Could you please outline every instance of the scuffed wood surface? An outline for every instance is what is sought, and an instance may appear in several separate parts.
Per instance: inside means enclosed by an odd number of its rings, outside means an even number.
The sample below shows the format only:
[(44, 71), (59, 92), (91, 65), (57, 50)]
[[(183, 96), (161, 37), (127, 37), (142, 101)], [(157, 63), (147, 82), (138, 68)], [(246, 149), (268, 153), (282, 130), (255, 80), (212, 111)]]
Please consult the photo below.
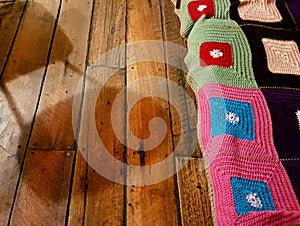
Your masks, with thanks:
[[(150, 40), (170, 42), (185, 48), (184, 40), (179, 35), (179, 21), (174, 12), (174, 6), (170, 0), (58, 0), (54, 1), (34, 0), (23, 1), (6, 0), (0, 2), (0, 77), (1, 81), (0, 104), (0, 225), (176, 225), (212, 225), (212, 220), (206, 178), (199, 165), (201, 154), (199, 147), (191, 145), (197, 138), (196, 129), (197, 115), (193, 113), (187, 103), (189, 97), (195, 101), (193, 92), (186, 83), (186, 74), (179, 68), (184, 68), (183, 54), (165, 44), (160, 48), (140, 49), (134, 53), (128, 47), (132, 43)], [(100, 138), (112, 159), (105, 162), (108, 167), (115, 167), (113, 159), (139, 167), (148, 166), (162, 161), (172, 154), (176, 147), (179, 151), (172, 161), (171, 167), (179, 169), (183, 160), (193, 153), (193, 157), (183, 169), (173, 176), (159, 183), (140, 186), (125, 184), (139, 175), (129, 174), (122, 178), (121, 185), (102, 176), (85, 161), (94, 161), (90, 151), (99, 147), (95, 140)], [(137, 81), (153, 76), (162, 79), (160, 91), (166, 98), (158, 98), (153, 95), (138, 102), (129, 108), (132, 98), (136, 94), (156, 92), (157, 84), (149, 83), (140, 83), (132, 90), (127, 89), (118, 107), (117, 127), (121, 130), (121, 137), (117, 137), (111, 119), (113, 103), (120, 92), (126, 87)], [(131, 148), (125, 145), (132, 134), (141, 140), (150, 137), (149, 121), (155, 117), (159, 117), (165, 122), (166, 132), (161, 143), (152, 149), (143, 153), (143, 142), (139, 141)], [(178, 67), (155, 61), (134, 63), (147, 55), (167, 60), (175, 55)], [(103, 89), (98, 93), (96, 89), (92, 90), (93, 98), (86, 94), (89, 89), (102, 82), (106, 74), (114, 69), (119, 69), (106, 83)], [(185, 90), (175, 96), (170, 85), (172, 81)], [(153, 143), (160, 140), (162, 131), (154, 131)], [(117, 50), (117, 55), (111, 56), (104, 55), (112, 49)], [(179, 144), (182, 133), (190, 137)], [(96, 160), (103, 160), (102, 152), (96, 153)], [(75, 96), (78, 103), (74, 112), (72, 108)], [(77, 128), (73, 128), (72, 115), (75, 119)], [(89, 141), (82, 145), (76, 146), (81, 141)], [(176, 109), (172, 103), (176, 102), (180, 106)], [(77, 84), (82, 92), (76, 93)], [(96, 134), (90, 129), (96, 127)], [(180, 111), (184, 117), (179, 117)]]

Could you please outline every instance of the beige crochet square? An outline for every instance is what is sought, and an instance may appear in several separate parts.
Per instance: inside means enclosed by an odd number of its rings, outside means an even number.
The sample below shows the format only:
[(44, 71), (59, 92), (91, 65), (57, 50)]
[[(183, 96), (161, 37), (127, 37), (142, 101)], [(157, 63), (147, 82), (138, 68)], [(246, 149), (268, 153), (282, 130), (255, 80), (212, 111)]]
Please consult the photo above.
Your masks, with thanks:
[(276, 40), (267, 38), (263, 38), (262, 41), (266, 52), (267, 58), (268, 69), (273, 73), (285, 74), (289, 74), (300, 75), (300, 55), (298, 47), (296, 42), (292, 41), (280, 40)]
[(276, 0), (239, 0), (241, 1), (238, 7), (238, 12), (240, 16), (243, 20), (249, 20), (262, 22), (271, 23), (278, 22), (282, 21), (282, 17), (276, 6)]

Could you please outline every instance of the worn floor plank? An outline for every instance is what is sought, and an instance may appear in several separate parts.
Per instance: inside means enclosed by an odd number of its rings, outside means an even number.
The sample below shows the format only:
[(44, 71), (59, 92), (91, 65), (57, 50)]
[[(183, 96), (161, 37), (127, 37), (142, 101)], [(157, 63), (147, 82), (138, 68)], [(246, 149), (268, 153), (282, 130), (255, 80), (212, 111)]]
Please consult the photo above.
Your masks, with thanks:
[[(126, 21), (126, 0), (118, 0), (104, 1), (96, 0), (93, 22), (93, 27), (92, 31), (93, 37), (90, 44), (90, 52), (88, 58), (88, 65), (98, 65), (114, 67), (119, 67), (120, 63), (113, 57), (104, 57), (100, 59), (99, 58), (111, 50), (116, 48), (117, 49), (121, 46), (125, 45), (126, 41), (125, 37)], [(124, 50), (119, 53), (124, 55)]]
[(17, 197), (16, 203), (12, 217), (11, 225), (50, 225), (64, 225), (68, 198), (70, 177), (74, 154), (70, 152), (60, 151), (43, 151), (37, 150), (35, 151), (30, 151), (27, 156), (21, 181), (21, 185)]
[(56, 31), (45, 81), (43, 87), (42, 94), (30, 142), (29, 148), (34, 149), (42, 149), (63, 150), (70, 149), (74, 150), (74, 136), (72, 124), (72, 110), (73, 98), (79, 81), (83, 76), (87, 52), (90, 24), (90, 20), (92, 13), (92, 2), (89, 0), (74, 0), (70, 1), (63, 1), (58, 26)]
[[(58, 2), (37, 0), (35, 1), (30, 1), (27, 5), (26, 11), (13, 47), (9, 60), (2, 77), (1, 82), (0, 112), (2, 120), (0, 132), (0, 141), (1, 145), (0, 152), (0, 159), (1, 163), (0, 174), (0, 179), (1, 183), (0, 190), (0, 224), (7, 222), (15, 191), (18, 180), (24, 152), (40, 91), (41, 82), (44, 74), (49, 49), (55, 21), (58, 10)], [(44, 28), (39, 31), (40, 27)]]
[(76, 156), (76, 167), (74, 171), (74, 176), (72, 182), (72, 188), (70, 202), (69, 211), (69, 215), (67, 221), (68, 225), (72, 226), (73, 225), (84, 225), (85, 205), (85, 195), (87, 188), (87, 182), (86, 178), (87, 164), (85, 160), (83, 158), (81, 154), (77, 153)]
[[(124, 220), (124, 185), (113, 183), (114, 176), (107, 179), (101, 176), (104, 170), (109, 173), (115, 169), (113, 159), (117, 159), (122, 162), (124, 158), (124, 146), (115, 136), (111, 123), (111, 110), (113, 102), (116, 96), (123, 87), (122, 78), (124, 78), (124, 71), (121, 70), (107, 82), (105, 86), (98, 96), (97, 94), (93, 97), (85, 95), (79, 138), (79, 148), (81, 148), (81, 155), (83, 155), (90, 165), (85, 172), (78, 168), (83, 165), (82, 158), (77, 160), (76, 165), (76, 171), (80, 174), (75, 174), (75, 178), (80, 177), (85, 177), (87, 185), (86, 190), (80, 189), (80, 193), (76, 194), (85, 199), (80, 201), (85, 202), (84, 224), (89, 225), (122, 225)], [(86, 79), (92, 83), (87, 82), (86, 87), (87, 91), (92, 86), (99, 83), (103, 78), (105, 68), (98, 68), (94, 73), (89, 73)], [(76, 181), (73, 186), (74, 191), (79, 190), (77, 187), (82, 186), (82, 181)], [(111, 159), (103, 159), (103, 151), (111, 155)], [(77, 205), (81, 205), (81, 203), (74, 203), (70, 210), (77, 209)], [(94, 102), (96, 102), (95, 110), (97, 115), (94, 115), (92, 111)], [(100, 138), (105, 147), (101, 147), (97, 141)], [(91, 118), (95, 116), (95, 125)], [(119, 111), (121, 115), (123, 110), (121, 107)], [(124, 179), (121, 177), (121, 184)], [(82, 192), (85, 192), (83, 196)]]
[[(207, 183), (205, 175), (205, 171), (202, 171), (201, 163), (201, 159), (197, 158), (191, 158), (188, 163), (178, 174), (178, 183), (180, 198), (180, 205), (182, 216), (182, 226), (197, 225), (214, 225), (212, 216), (211, 211), (210, 200), (208, 194), (208, 190)], [(176, 158), (176, 166), (180, 167), (184, 159), (185, 158)]]
[(0, 16), (1, 20), (0, 33), (1, 34), (0, 39), (0, 72), (2, 72), (6, 61), (15, 36), (18, 28), (18, 25), (21, 19), (22, 13), (26, 4), (25, 3), (27, 2), (23, 1), (13, 2), (5, 3), (3, 7), (0, 3), (0, 10), (1, 14)]
[[(190, 109), (192, 108), (196, 109), (196, 102), (194, 93), (186, 81), (187, 74), (182, 71), (183, 67), (186, 71), (186, 67), (184, 63), (184, 58), (186, 54), (187, 49), (184, 40), (180, 35), (178, 31), (180, 24), (178, 16), (174, 12), (174, 6), (171, 1), (162, 1), (163, 27), (164, 34), (164, 38), (167, 43), (165, 49), (168, 60), (176, 63), (176, 66), (171, 65), (167, 65), (167, 73), (168, 79), (174, 82), (180, 86), (184, 88), (184, 92), (176, 96), (171, 94), (176, 91), (170, 89), (170, 94), (171, 100), (179, 104), (183, 108), (177, 109), (171, 108), (173, 134), (176, 145), (177, 141), (181, 135), (181, 126), (183, 131), (186, 136), (184, 140), (181, 145), (177, 147), (181, 150), (179, 155), (184, 156), (189, 156), (192, 154), (196, 157), (201, 157), (200, 147), (196, 146), (197, 142), (197, 115), (193, 114), (197, 112)], [(184, 117), (180, 119), (174, 110), (180, 111)], [(169, 43), (175, 44), (182, 47), (177, 49), (173, 48)], [(194, 101), (194, 104), (187, 104), (187, 97)]]
[[(174, 178), (172, 177), (164, 181), (153, 185), (137, 186), (129, 186), (127, 190), (127, 225), (179, 225), (179, 217), (176, 204), (176, 198)], [(149, 125), (149, 121), (154, 117), (158, 117), (166, 121), (167, 131), (163, 141), (151, 151), (143, 152), (138, 152), (140, 144), (135, 143), (135, 150), (129, 149), (127, 152), (127, 162), (132, 165), (139, 166), (145, 166), (160, 162), (167, 158), (172, 152), (173, 145), (171, 136), (169, 112), (169, 108), (167, 96), (167, 85), (166, 81), (161, 80), (164, 86), (163, 91), (166, 96), (165, 100), (159, 99), (151, 96), (135, 104), (133, 109), (128, 109), (130, 111), (129, 125), (127, 125), (135, 136), (141, 139), (145, 139), (150, 136)], [(128, 35), (127, 39), (128, 43), (147, 40), (155, 40), (162, 41), (162, 26), (160, 6), (160, 2), (156, 0), (152, 1), (128, 0)], [(152, 76), (158, 76), (162, 78), (166, 77), (165, 65), (158, 62), (144, 62), (127, 67), (127, 82), (128, 86), (132, 83), (140, 79)], [(137, 93), (150, 92), (155, 92), (155, 84), (151, 83), (143, 83), (135, 85), (133, 91)], [(139, 59), (141, 54), (146, 50), (149, 56), (157, 54), (154, 49), (141, 50), (137, 49), (135, 53), (129, 57), (132, 62)], [(127, 102), (130, 103), (135, 94), (133, 93), (127, 93)], [(128, 175), (129, 180), (140, 175)], [(158, 137), (153, 139), (153, 143), (157, 142)], [(159, 133), (157, 129), (154, 133)]]
[[(88, 1), (74, 1), (70, 2), (62, 2), (61, 11), (53, 43), (50, 59), (50, 64), (48, 68), (39, 107), (30, 142), (29, 148), (37, 150), (64, 150), (71, 151), (74, 140), (72, 125), (72, 102), (77, 83), (82, 76), (86, 58), (90, 18), (92, 7)], [(44, 218), (45, 216), (55, 214), (54, 209), (46, 208), (30, 209), (20, 213), (16, 208), (22, 208), (27, 205), (31, 205), (36, 199), (36, 193), (27, 192), (27, 187), (34, 186), (26, 182), (26, 176), (24, 176), (19, 189), (18, 195), (18, 199), (16, 200), (14, 214), (12, 220), (13, 223), (19, 224), (20, 222), (27, 224), (27, 221), (22, 222), (23, 215), (36, 215)], [(55, 208), (59, 210), (63, 213), (57, 223), (62, 225), (67, 209), (67, 202), (69, 190), (67, 185), (61, 193), (65, 194), (63, 202), (56, 204)], [(43, 220), (36, 217), (33, 222), (43, 222)], [(51, 217), (49, 220), (44, 223), (48, 225), (51, 221)], [(77, 20), (81, 14), (80, 23)], [(71, 171), (71, 167), (69, 167), (68, 171)], [(53, 184), (54, 187), (58, 185)], [(29, 211), (36, 211), (34, 213)]]
[[(80, 222), (80, 224), (93, 225), (123, 225), (124, 219), (124, 186), (113, 182), (101, 176), (89, 166), (84, 167), (85, 163), (81, 153), (78, 153), (74, 177), (73, 190), (70, 209), (69, 225)], [(104, 58), (104, 60), (99, 60), (100, 56), (112, 49), (125, 44), (126, 0), (108, 1), (96, 0), (95, 3), (90, 40), (90, 49), (88, 57), (88, 65), (96, 68), (93, 73), (87, 73), (85, 91), (90, 90), (94, 86), (103, 82), (105, 75), (104, 71), (110, 67), (119, 67), (119, 61), (114, 58)], [(92, 90), (92, 94), (96, 94), (94, 98), (90, 98), (87, 93), (84, 99), (79, 142), (82, 139), (91, 140), (100, 138), (104, 144), (106, 149), (112, 156), (120, 161), (124, 161), (124, 145), (115, 136), (110, 117), (111, 115), (112, 104), (117, 95), (124, 86), (125, 82), (125, 70), (120, 70), (109, 79), (99, 94)], [(98, 155), (98, 153), (93, 152), (91, 148), (97, 148), (92, 141), (86, 148), (86, 159), (93, 154)], [(94, 126), (97, 129), (96, 134), (91, 133), (89, 128)], [(121, 105), (118, 112), (122, 118), (124, 109)], [(113, 167), (113, 162), (105, 161), (107, 167)], [(89, 119), (91, 117), (95, 118), (96, 125), (93, 125)], [(93, 115), (92, 107), (95, 102), (96, 115)], [(84, 133), (88, 137), (82, 137)], [(124, 125), (120, 125), (121, 130)]]

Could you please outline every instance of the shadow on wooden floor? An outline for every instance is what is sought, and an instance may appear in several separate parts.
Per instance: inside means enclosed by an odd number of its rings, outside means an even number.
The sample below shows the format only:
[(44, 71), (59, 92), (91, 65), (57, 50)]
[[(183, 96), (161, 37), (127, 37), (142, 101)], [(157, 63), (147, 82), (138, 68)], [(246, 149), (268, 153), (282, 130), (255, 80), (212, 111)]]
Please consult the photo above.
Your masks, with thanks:
[[(35, 102), (42, 90), (42, 86), (48, 65), (60, 61), (72, 69), (76, 71), (77, 69), (68, 63), (68, 56), (73, 51), (73, 47), (69, 39), (58, 25), (56, 28), (56, 18), (41, 5), (36, 2), (25, 3), (24, 1), (16, 1), (12, 0), (7, 2), (0, 1), (0, 20), (1, 24), (0, 45), (0, 57), (1, 84), (0, 101), (0, 180), (1, 184), (0, 191), (0, 225), (2, 225), (2, 221), (9, 213), (12, 206), (19, 175), (24, 163), (24, 154), (28, 146), (30, 136), (33, 125), (33, 113), (36, 112), (37, 106)], [(59, 203), (61, 195), (51, 190), (47, 191), (47, 183), (56, 181), (55, 177), (59, 176), (59, 171), (63, 165), (60, 161), (56, 162), (50, 158), (46, 158), (42, 161), (29, 158), (29, 163), (35, 164), (30, 171), (26, 171), (26, 178), (37, 181), (33, 184), (44, 183), (46, 192), (36, 191), (37, 195), (42, 194), (40, 198), (50, 200)], [(35, 170), (41, 169), (40, 173), (43, 174), (43, 165), (48, 165), (53, 164), (51, 174), (53, 178), (37, 177), (37, 174), (32, 174), (35, 178), (29, 175)], [(70, 103), (58, 102), (56, 106), (49, 108), (50, 112), (56, 111), (59, 108), (66, 108), (72, 106), (71, 99)], [(56, 29), (55, 36), (56, 41), (61, 47), (61, 51), (56, 51), (55, 54), (51, 54), (51, 49), (54, 36), (54, 29)], [(22, 92), (29, 94), (32, 88), (32, 99), (26, 97), (22, 99)], [(23, 14), (23, 9), (27, 11), (32, 9), (29, 4), (34, 4), (34, 12)], [(28, 18), (23, 17), (20, 23), (21, 15), (32, 15)], [(49, 112), (46, 111), (36, 117), (41, 117)], [(23, 20), (26, 20), (26, 30), (24, 27)], [(28, 117), (28, 111), (32, 112), (30, 117)], [(28, 181), (30, 187), (33, 181)], [(57, 76), (53, 72), (50, 76)], [(46, 26), (51, 23), (54, 26)], [(36, 190), (33, 186), (32, 191)], [(48, 192), (48, 196), (44, 195)]]

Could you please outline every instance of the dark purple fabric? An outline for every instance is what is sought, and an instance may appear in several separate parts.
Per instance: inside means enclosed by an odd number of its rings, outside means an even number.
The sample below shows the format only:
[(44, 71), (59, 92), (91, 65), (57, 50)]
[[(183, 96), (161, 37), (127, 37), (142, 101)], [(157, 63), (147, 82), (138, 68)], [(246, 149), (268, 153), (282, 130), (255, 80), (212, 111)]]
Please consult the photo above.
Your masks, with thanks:
[(273, 135), (274, 143), (279, 156), (281, 159), (296, 158), (300, 158), (300, 133), (299, 122), (296, 113), (300, 108), (300, 90), (284, 89), (261, 89), (264, 95), (268, 105), (271, 116), (272, 121)]
[(300, 24), (300, 1), (298, 0), (287, 0), (286, 3), (287, 6), (289, 10), (292, 15), (292, 16), (296, 22), (299, 28)]
[(297, 118), (296, 112), (300, 109), (300, 90), (284, 89), (277, 89), (261, 89), (264, 95), (268, 105), (271, 116), (272, 121), (273, 135), (274, 143), (279, 156), (286, 171), (288, 175), (292, 185), (297, 197), (300, 201), (300, 133), (299, 122)]
[(300, 199), (300, 162), (299, 160), (297, 161), (283, 161), (282, 163), (288, 175), (294, 190), (299, 201)]

